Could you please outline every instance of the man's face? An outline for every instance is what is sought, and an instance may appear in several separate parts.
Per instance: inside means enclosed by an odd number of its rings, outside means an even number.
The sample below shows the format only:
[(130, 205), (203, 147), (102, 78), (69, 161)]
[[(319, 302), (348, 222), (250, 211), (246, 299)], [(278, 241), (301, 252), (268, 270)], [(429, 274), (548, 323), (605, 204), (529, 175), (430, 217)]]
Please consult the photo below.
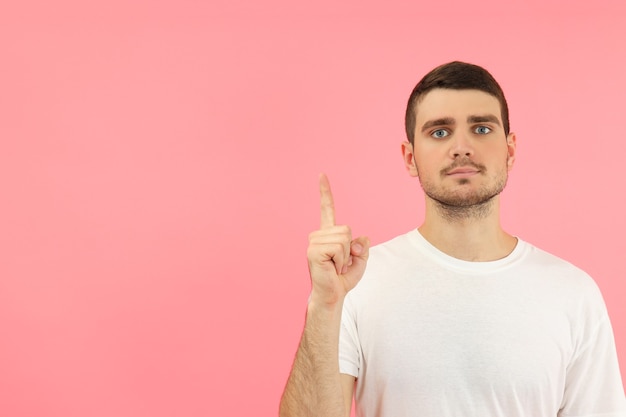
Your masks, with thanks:
[(428, 92), (417, 105), (415, 136), (413, 147), (407, 142), (403, 144), (403, 152), (406, 166), (411, 175), (418, 176), (421, 184), (427, 196), (445, 206), (468, 207), (487, 202), (500, 193), (506, 184), (508, 172), (513, 166), (515, 150), (515, 134), (505, 135), (502, 123), (500, 105), (497, 99), (489, 94), (478, 90), (463, 90), (435, 89)]

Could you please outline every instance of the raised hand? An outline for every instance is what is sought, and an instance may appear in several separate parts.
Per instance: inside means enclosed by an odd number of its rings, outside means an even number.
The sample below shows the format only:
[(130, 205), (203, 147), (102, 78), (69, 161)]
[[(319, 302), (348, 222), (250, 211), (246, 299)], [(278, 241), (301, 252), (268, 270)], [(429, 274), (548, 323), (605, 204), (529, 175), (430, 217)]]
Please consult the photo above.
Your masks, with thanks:
[(348, 291), (354, 288), (364, 273), (369, 252), (369, 240), (363, 236), (352, 240), (351, 230), (348, 226), (335, 224), (335, 218), (334, 203), (328, 179), (323, 173), (320, 177), (320, 206), (321, 212), (320, 229), (310, 234), (307, 254), (312, 284), (312, 292), (311, 301), (331, 305), (343, 300)]

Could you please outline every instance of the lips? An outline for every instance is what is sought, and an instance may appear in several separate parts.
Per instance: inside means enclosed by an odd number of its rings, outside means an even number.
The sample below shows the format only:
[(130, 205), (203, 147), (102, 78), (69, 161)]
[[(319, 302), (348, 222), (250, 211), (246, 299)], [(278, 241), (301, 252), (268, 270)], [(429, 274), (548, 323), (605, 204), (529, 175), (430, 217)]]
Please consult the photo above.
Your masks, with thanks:
[(474, 167), (466, 166), (462, 167), (458, 167), (450, 170), (445, 173), (448, 175), (469, 175), (474, 174), (480, 172), (480, 170)]

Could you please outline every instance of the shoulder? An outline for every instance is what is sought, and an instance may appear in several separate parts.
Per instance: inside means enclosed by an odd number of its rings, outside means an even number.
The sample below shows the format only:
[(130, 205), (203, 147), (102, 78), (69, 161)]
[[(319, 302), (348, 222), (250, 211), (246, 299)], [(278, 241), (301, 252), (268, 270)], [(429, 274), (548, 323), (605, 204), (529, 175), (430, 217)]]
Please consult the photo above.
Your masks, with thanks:
[(417, 231), (413, 230), (376, 245), (371, 248), (366, 270), (362, 281), (376, 280), (384, 275), (386, 282), (389, 278), (409, 269), (415, 270), (416, 266), (423, 264), (422, 254), (418, 240), (416, 237)]
[(596, 315), (604, 316), (606, 312), (604, 301), (600, 290), (594, 279), (586, 272), (572, 263), (537, 247), (527, 243), (528, 247), (528, 254), (522, 266), (531, 277), (534, 283), (553, 290), (554, 296), (579, 311), (584, 310), (589, 314), (594, 310)]
[(370, 305), (371, 302), (379, 302), (386, 297), (392, 298), (399, 294), (405, 293), (407, 289), (419, 284), (420, 277), (428, 276), (433, 267), (432, 260), (429, 260), (429, 256), (420, 244), (418, 233), (415, 229), (376, 245), (371, 248), (365, 272), (357, 286), (348, 294), (348, 298), (359, 301), (365, 305)]
[[(372, 263), (381, 262), (386, 262), (390, 259), (396, 259), (401, 258), (410, 259), (414, 257), (418, 248), (419, 248), (416, 229), (408, 232), (376, 245), (371, 248), (370, 255), (370, 259)], [(368, 261), (369, 266), (370, 261)]]
[(529, 268), (533, 269), (545, 277), (549, 277), (554, 280), (564, 280), (568, 285), (579, 286), (589, 288), (597, 288), (595, 282), (588, 273), (572, 263), (562, 258), (557, 256), (526, 242), (523, 243), (527, 246), (527, 255), (524, 260), (523, 266)]

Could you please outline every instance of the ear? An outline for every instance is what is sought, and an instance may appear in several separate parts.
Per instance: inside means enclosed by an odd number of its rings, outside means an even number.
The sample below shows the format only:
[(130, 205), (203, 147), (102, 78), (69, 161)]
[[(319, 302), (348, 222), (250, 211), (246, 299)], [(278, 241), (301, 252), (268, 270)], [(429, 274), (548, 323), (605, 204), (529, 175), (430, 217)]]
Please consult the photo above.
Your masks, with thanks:
[(403, 156), (404, 163), (407, 170), (410, 176), (414, 177), (418, 176), (417, 168), (413, 151), (413, 145), (407, 141), (402, 143), (401, 148)]
[(515, 161), (516, 149), (516, 137), (515, 133), (512, 132), (511, 131), (507, 137), (507, 168), (509, 172), (513, 167)]

